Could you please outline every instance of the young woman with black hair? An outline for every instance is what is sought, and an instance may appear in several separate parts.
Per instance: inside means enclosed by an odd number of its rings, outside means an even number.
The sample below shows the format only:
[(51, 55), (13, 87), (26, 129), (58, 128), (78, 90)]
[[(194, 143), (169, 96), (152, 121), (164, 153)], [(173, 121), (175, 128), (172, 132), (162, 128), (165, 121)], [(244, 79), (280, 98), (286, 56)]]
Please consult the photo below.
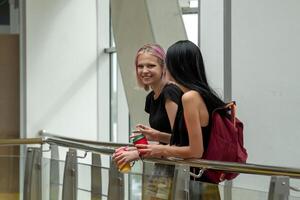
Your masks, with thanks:
[[(182, 99), (181, 97), (183, 109), (178, 109), (178, 111), (173, 128), (173, 133), (170, 141), (170, 145), (151, 144), (147, 145), (136, 145), (141, 154), (142, 152), (145, 157), (168, 157), (191, 158), (201, 158), (208, 144), (211, 126), (210, 118), (214, 109), (225, 105), (225, 104), (210, 87), (207, 81), (203, 59), (199, 47), (187, 40), (182, 41), (178, 41), (167, 49), (166, 62), (168, 72), (183, 92)], [(197, 198), (201, 195), (203, 199), (220, 199), (218, 188), (217, 186), (202, 184), (201, 188), (205, 187), (206, 188), (201, 194), (193, 194), (193, 191), (190, 191), (191, 195), (191, 199)], [(191, 168), (191, 172), (198, 173), (199, 169), (195, 168)], [(200, 178), (195, 181), (206, 181), (204, 176)]]

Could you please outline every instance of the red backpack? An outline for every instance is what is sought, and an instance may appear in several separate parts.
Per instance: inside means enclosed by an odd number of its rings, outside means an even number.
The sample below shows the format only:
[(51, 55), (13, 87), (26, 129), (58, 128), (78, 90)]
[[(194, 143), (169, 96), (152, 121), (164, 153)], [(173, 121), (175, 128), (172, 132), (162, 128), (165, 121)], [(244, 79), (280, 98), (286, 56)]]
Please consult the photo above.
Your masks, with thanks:
[[(245, 163), (247, 159), (248, 155), (243, 143), (243, 123), (236, 118), (236, 107), (235, 102), (231, 102), (224, 107), (214, 110), (212, 114), (212, 124), (210, 137), (207, 149), (205, 151), (201, 159), (220, 161), (231, 162)], [(239, 175), (236, 173), (228, 173), (221, 171), (208, 169), (204, 171), (203, 175), (208, 182), (214, 183), (218, 183), (224, 180), (230, 180), (234, 178)]]

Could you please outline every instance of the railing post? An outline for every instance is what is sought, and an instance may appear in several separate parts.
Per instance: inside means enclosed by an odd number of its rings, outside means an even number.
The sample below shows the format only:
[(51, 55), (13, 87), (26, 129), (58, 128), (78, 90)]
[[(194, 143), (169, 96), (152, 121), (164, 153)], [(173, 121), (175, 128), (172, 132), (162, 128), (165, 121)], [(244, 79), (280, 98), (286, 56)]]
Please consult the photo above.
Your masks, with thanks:
[(92, 158), (91, 175), (91, 199), (94, 200), (101, 200), (102, 192), (102, 181), (101, 164), (101, 155), (99, 154), (92, 153)]
[(62, 199), (65, 200), (77, 200), (77, 181), (78, 177), (77, 162), (77, 155), (76, 150), (72, 149), (69, 149), (69, 152), (67, 152), (65, 164), (64, 173), (63, 185), (62, 194)]
[(228, 180), (230, 181), (225, 181), (224, 186), (224, 200), (232, 200), (232, 180)]
[(59, 157), (58, 146), (55, 144), (50, 144), (51, 153), (50, 168), (50, 200), (58, 200), (59, 198)]
[(268, 200), (288, 200), (289, 196), (289, 177), (285, 176), (272, 176), (270, 182), (269, 192), (268, 196)]
[(38, 200), (42, 199), (41, 186), (42, 181), (41, 180), (41, 162), (42, 152), (40, 148), (36, 148), (30, 147), (27, 150), (26, 160), (25, 169), (24, 187), (23, 196), (23, 200)]
[(175, 200), (179, 199), (182, 200), (188, 200), (189, 198), (189, 182), (190, 178), (189, 171), (189, 166), (185, 165), (176, 165), (175, 167), (174, 174), (172, 192), (172, 199)]
[(109, 182), (108, 195), (109, 199), (117, 200), (121, 200), (124, 199), (124, 175), (118, 171), (118, 169), (113, 161), (113, 159), (110, 164), (109, 178)]

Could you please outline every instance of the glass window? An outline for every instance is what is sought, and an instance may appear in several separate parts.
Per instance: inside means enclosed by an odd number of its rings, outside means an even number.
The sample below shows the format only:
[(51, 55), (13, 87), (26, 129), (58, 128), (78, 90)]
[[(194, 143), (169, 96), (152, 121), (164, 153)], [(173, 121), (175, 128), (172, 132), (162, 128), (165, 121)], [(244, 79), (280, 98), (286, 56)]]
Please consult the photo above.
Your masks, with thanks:
[(0, 25), (10, 25), (10, 12), (9, 1), (7, 0), (0, 0)]

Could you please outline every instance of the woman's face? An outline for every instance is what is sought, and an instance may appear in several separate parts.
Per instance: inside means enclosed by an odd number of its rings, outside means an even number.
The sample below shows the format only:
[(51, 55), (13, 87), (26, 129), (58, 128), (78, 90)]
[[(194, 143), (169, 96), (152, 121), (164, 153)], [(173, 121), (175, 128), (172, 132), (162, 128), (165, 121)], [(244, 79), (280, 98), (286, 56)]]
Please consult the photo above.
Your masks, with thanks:
[(137, 65), (137, 74), (138, 78), (144, 85), (153, 86), (157, 85), (162, 80), (163, 72), (163, 68), (159, 62), (158, 58), (148, 53), (144, 53), (138, 56)]

